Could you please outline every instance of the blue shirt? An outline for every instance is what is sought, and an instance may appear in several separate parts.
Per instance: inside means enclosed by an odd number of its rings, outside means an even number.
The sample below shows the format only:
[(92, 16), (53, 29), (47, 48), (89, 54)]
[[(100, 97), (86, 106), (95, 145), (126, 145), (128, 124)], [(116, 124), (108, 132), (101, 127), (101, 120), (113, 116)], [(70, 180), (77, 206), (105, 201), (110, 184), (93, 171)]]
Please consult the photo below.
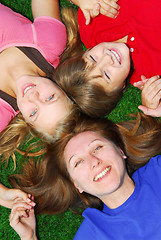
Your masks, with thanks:
[(135, 189), (133, 193), (124, 204), (115, 209), (111, 209), (104, 205), (103, 211), (98, 210), (93, 208), (88, 208), (84, 211), (83, 215), (85, 219), (84, 220), (75, 236), (74, 240), (109, 240), (144, 240), (142, 239), (151, 240), (161, 240), (161, 155), (158, 156), (151, 158), (149, 162), (143, 167), (137, 170), (133, 175), (133, 179), (135, 183)]

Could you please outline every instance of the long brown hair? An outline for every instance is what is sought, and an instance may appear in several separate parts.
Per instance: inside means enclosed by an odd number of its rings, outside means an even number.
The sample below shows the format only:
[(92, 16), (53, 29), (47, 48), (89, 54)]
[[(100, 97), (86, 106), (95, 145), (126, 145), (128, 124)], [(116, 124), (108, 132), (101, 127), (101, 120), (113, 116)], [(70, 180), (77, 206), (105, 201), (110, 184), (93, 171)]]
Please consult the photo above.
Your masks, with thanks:
[(56, 214), (62, 212), (78, 203), (86, 207), (88, 206), (102, 209), (102, 202), (97, 198), (86, 193), (80, 194), (74, 186), (67, 170), (64, 159), (64, 150), (66, 145), (71, 138), (80, 133), (86, 131), (93, 131), (111, 141), (118, 147), (124, 151), (127, 156), (126, 164), (130, 177), (134, 171), (148, 162), (151, 157), (161, 152), (160, 141), (161, 143), (161, 123), (155, 119), (138, 113), (137, 119), (131, 120), (120, 124), (116, 124), (107, 119), (98, 119), (97, 121), (81, 114), (72, 116), (72, 118), (58, 128), (56, 133), (57, 139), (54, 144), (51, 144), (48, 148), (47, 154), (44, 159), (37, 164), (34, 169), (33, 162), (27, 163), (25, 167), (22, 175), (16, 175), (17, 182), (13, 181), (13, 177), (11, 177), (13, 186), (20, 187), (25, 191), (34, 194), (38, 212), (43, 212)]
[(96, 118), (102, 117), (108, 114), (115, 108), (122, 96), (125, 89), (120, 88), (109, 93), (107, 93), (103, 87), (97, 83), (92, 83), (92, 79), (89, 75), (90, 69), (86, 65), (86, 63), (82, 57), (82, 55), (85, 53), (81, 52), (76, 56), (70, 57), (65, 61), (60, 64), (54, 73), (53, 76), (57, 83), (64, 91), (72, 101), (78, 105), (81, 111), (91, 117)]
[(125, 87), (123, 88), (121, 87), (108, 93), (99, 83), (92, 83), (92, 77), (89, 77), (90, 75), (91, 68), (87, 66), (83, 56), (85, 52), (83, 51), (82, 44), (79, 33), (79, 28), (77, 18), (77, 10), (72, 8), (63, 8), (62, 11), (62, 19), (67, 29), (68, 41), (67, 46), (61, 57), (60, 63), (56, 70), (53, 74), (53, 78), (57, 83), (66, 93), (70, 99), (79, 106), (80, 110), (84, 113), (91, 117), (96, 118), (102, 117), (110, 113), (116, 106), (124, 93), (128, 87), (129, 81), (132, 71), (129, 74), (129, 75), (125, 81)]

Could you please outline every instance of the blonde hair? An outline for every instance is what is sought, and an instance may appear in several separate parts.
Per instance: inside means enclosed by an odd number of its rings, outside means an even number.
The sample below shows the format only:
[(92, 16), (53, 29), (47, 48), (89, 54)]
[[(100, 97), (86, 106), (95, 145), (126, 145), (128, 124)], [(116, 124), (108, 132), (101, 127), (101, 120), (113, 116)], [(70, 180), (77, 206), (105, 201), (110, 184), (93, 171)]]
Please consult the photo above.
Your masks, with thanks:
[[(14, 162), (14, 166), (16, 166), (16, 162), (15, 151), (18, 151), (20, 154), (30, 156), (38, 156), (44, 153), (46, 144), (48, 144), (54, 141), (54, 135), (51, 135), (35, 128), (26, 122), (25, 121), (21, 113), (18, 114), (18, 115), (11, 120), (9, 124), (0, 134), (0, 153), (1, 159), (2, 161), (6, 160), (8, 163), (8, 161), (11, 156)], [(75, 9), (71, 8), (65, 8), (63, 9), (62, 10), (62, 19), (67, 28), (67, 45), (65, 50), (63, 54), (62, 55), (62, 60), (66, 58), (70, 55), (76, 51), (78, 52), (81, 47), (81, 42), (79, 36), (79, 34), (78, 25), (75, 25), (75, 23), (77, 12)], [(31, 144), (26, 152), (19, 149), (20, 145), (25, 139), (28, 135), (30, 140), (35, 137), (38, 138), (36, 142), (34, 142)], [(73, 110), (73, 108), (77, 108), (69, 98), (69, 104), (71, 108), (71, 112), (69, 112), (69, 116)], [(33, 149), (37, 147), (35, 146), (40, 146), (40, 150), (35, 153), (28, 153)]]

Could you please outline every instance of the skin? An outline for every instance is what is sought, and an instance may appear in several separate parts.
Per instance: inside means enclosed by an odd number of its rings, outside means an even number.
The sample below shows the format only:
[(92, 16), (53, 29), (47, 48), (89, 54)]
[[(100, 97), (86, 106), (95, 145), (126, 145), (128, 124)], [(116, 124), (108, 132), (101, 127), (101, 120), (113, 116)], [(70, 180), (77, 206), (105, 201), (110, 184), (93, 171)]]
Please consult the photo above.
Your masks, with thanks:
[(157, 75), (148, 79), (144, 76), (141, 77), (141, 81), (138, 82), (133, 85), (141, 89), (142, 91), (141, 95), (142, 99), (142, 105), (141, 105), (137, 107), (145, 113), (143, 114), (149, 115), (155, 117), (161, 117), (161, 81), (160, 76)]
[(0, 205), (5, 207), (8, 208), (12, 208), (14, 204), (16, 201), (21, 199), (22, 200), (26, 202), (27, 209), (29, 209), (34, 206), (35, 206), (35, 203), (31, 201), (30, 196), (30, 194), (28, 194), (18, 189), (10, 189), (6, 187), (1, 184), (0, 185)]
[(119, 13), (119, 8), (120, 8), (118, 4), (117, 5), (118, 0), (98, 0), (100, 1), (94, 0), (72, 0), (73, 3), (80, 7), (83, 13), (86, 20), (86, 25), (90, 24), (91, 18), (95, 17), (100, 14), (102, 14), (108, 17), (112, 18), (116, 18)]
[[(124, 160), (126, 157), (122, 150), (118, 148), (112, 143), (106, 139), (96, 133), (87, 131), (79, 134), (72, 138), (67, 144), (65, 148), (64, 155), (65, 162), (70, 176), (75, 186), (79, 191), (80, 193), (85, 192), (89, 193), (101, 199), (108, 207), (112, 208), (116, 208), (121, 205), (130, 197), (134, 190), (134, 184), (132, 180), (129, 176), (126, 169)], [(107, 168), (109, 169), (104, 176), (98, 178), (98, 174), (102, 173)]]
[(36, 221), (34, 212), (34, 208), (27, 210), (26, 206), (24, 202), (16, 202), (13, 207), (9, 218), (11, 227), (17, 232), (20, 237), (21, 240), (37, 240), (36, 231)]
[(125, 81), (130, 71), (130, 67), (131, 65), (129, 48), (124, 43), (108, 42), (104, 42), (97, 45), (91, 49), (86, 51), (85, 55), (84, 53), (84, 58), (87, 63), (87, 66), (92, 66), (93, 68), (90, 72), (90, 76), (94, 78), (90, 81), (98, 83), (103, 86), (106, 91), (110, 92), (119, 88), (124, 87)]
[(46, 78), (29, 76), (23, 76), (18, 79), (16, 83), (17, 93), (17, 102), (19, 109), (23, 115), (26, 121), (42, 131), (45, 131), (49, 133), (52, 133), (58, 122), (62, 119), (67, 115), (69, 111), (69, 107), (68, 100), (66, 96), (60, 88), (54, 83), (50, 80)]

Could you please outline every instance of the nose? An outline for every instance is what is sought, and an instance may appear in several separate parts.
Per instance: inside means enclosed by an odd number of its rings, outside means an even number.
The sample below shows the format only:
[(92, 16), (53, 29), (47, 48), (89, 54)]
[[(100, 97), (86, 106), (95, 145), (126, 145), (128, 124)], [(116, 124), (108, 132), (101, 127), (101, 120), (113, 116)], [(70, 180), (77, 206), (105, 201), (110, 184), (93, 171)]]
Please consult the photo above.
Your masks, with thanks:
[(90, 154), (90, 163), (92, 168), (94, 168), (98, 166), (102, 163), (102, 160), (96, 156), (92, 154)]
[(100, 60), (98, 64), (100, 69), (102, 69), (104, 67), (113, 66), (114, 62), (114, 61), (111, 55), (106, 53), (107, 54), (104, 54), (102, 58)]
[(27, 95), (27, 96), (29, 100), (29, 101), (33, 102), (37, 101), (41, 102), (40, 101), (42, 102), (41, 98), (40, 100), (40, 95), (38, 91), (36, 90), (32, 91)]

